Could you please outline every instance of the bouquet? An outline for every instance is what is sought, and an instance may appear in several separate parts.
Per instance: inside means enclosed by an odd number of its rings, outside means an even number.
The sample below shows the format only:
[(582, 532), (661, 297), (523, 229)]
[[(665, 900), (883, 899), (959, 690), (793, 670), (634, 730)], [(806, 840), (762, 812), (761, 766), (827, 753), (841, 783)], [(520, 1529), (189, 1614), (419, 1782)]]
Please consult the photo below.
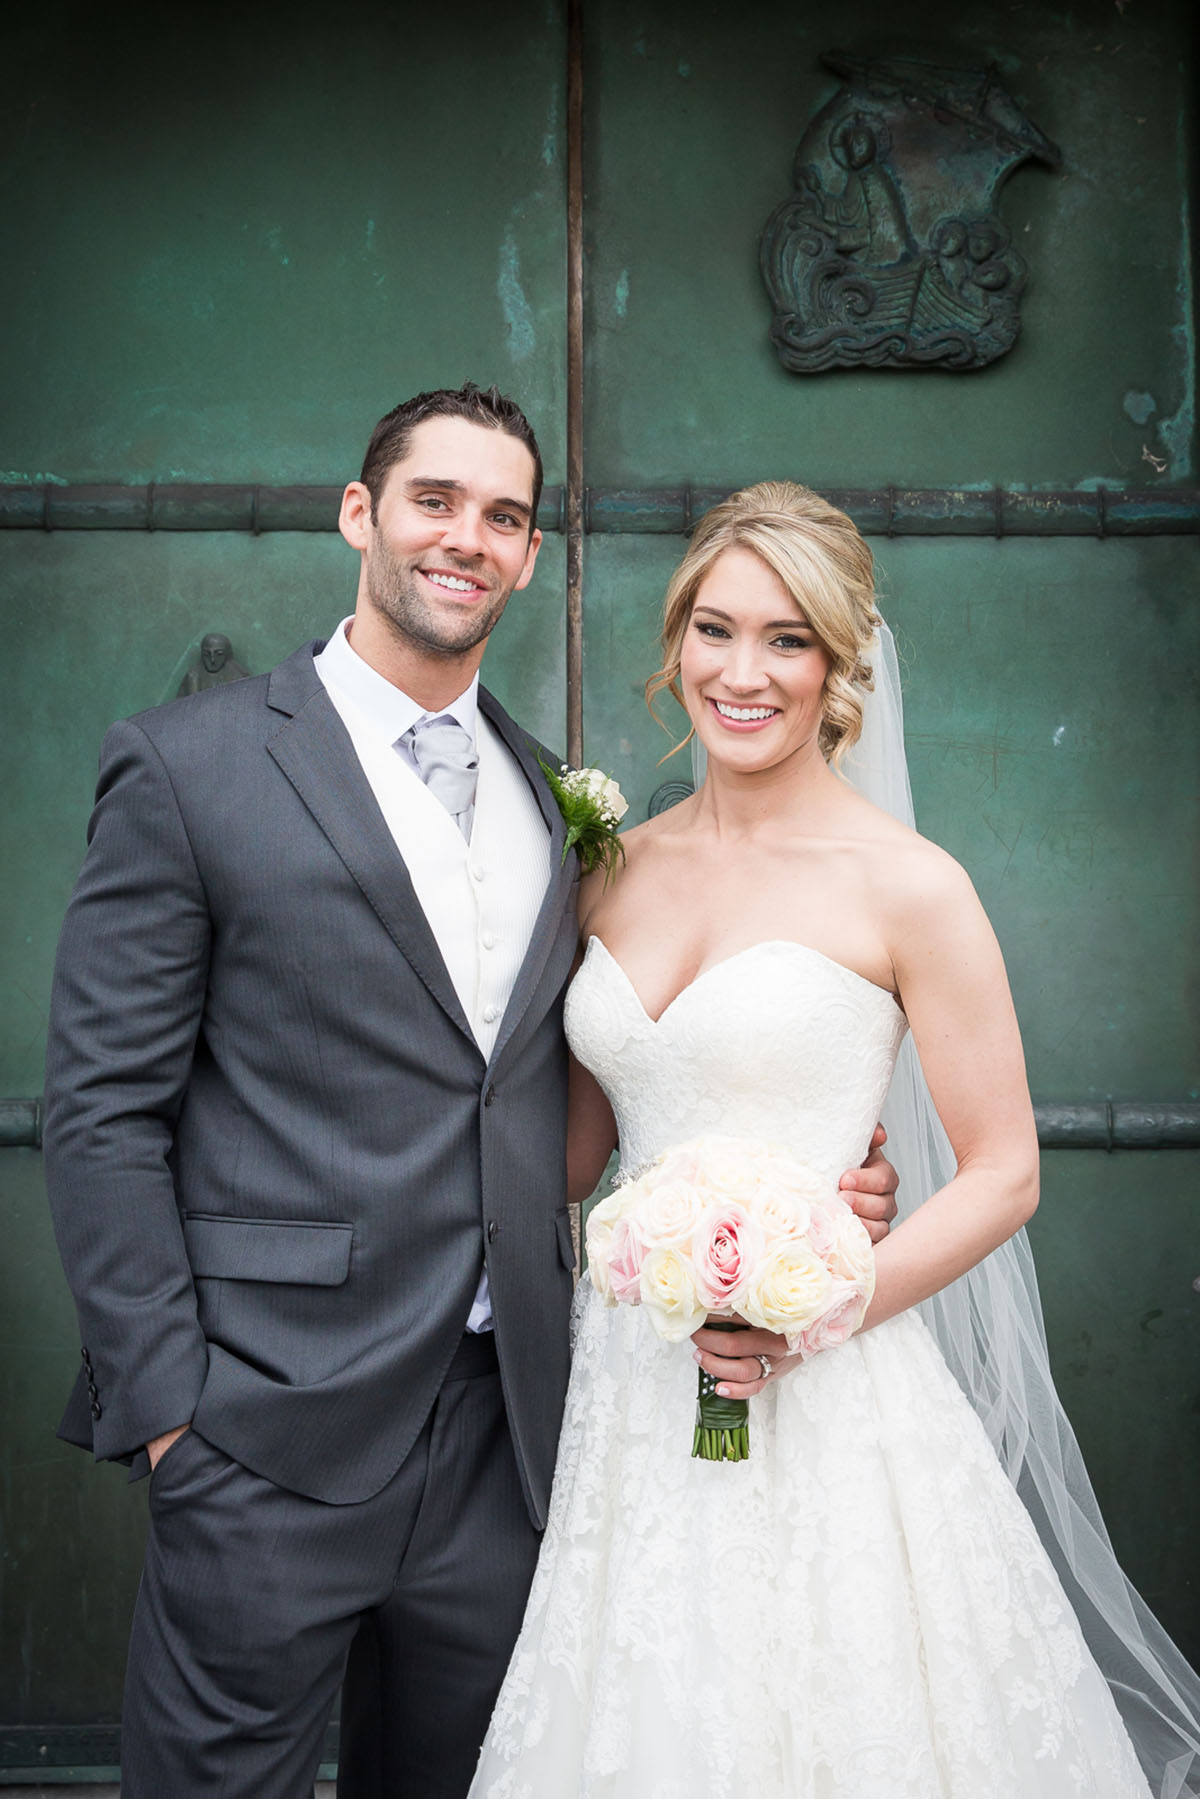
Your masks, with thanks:
[[(753, 1326), (785, 1335), (790, 1352), (809, 1356), (846, 1341), (861, 1325), (875, 1285), (874, 1251), (866, 1229), (829, 1180), (776, 1146), (749, 1139), (705, 1135), (660, 1154), (639, 1176), (619, 1185), (591, 1211), (585, 1232), (591, 1281), (608, 1304), (642, 1305), (661, 1338), (681, 1343), (707, 1321), (732, 1330)], [(748, 1453), (748, 1401), (718, 1397), (713, 1379), (701, 1370), (693, 1455), (708, 1460), (745, 1460)]]

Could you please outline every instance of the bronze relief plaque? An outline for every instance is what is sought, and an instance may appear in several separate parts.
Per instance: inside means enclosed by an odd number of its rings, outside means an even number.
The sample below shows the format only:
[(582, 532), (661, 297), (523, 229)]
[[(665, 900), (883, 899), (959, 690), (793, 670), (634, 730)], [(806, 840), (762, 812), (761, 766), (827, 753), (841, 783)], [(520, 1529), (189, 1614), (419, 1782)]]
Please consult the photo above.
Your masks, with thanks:
[(1011, 171), (1030, 157), (1057, 168), (1062, 156), (997, 82), (994, 69), (957, 69), (904, 59), (870, 59), (833, 50), (821, 60), (844, 80), (837, 94), (813, 117), (796, 151), (793, 193), (766, 222), (760, 245), (761, 269), (774, 309), (771, 337), (784, 368), (803, 374), (838, 367), (934, 367), (961, 370), (983, 366), (1008, 352), (1018, 334), (1026, 267), (998, 210), (998, 191)]

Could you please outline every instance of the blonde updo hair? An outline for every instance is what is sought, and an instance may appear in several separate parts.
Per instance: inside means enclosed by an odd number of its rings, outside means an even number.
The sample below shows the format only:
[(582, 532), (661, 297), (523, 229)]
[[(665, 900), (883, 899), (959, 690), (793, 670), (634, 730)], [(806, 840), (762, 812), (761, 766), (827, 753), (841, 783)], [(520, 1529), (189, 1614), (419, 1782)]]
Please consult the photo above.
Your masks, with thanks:
[[(831, 661), (824, 688), (819, 743), (824, 757), (835, 765), (858, 738), (862, 729), (863, 694), (873, 688), (873, 669), (864, 658), (879, 620), (875, 607), (874, 556), (848, 515), (802, 485), (768, 480), (735, 493), (705, 514), (695, 529), (686, 553), (671, 579), (665, 597), (661, 668), (646, 684), (646, 701), (653, 713), (655, 698), (666, 689), (683, 705), (679, 678), (682, 648), (698, 588), (725, 550), (741, 546), (756, 553), (781, 580)], [(694, 727), (676, 748), (683, 748), (694, 733)]]

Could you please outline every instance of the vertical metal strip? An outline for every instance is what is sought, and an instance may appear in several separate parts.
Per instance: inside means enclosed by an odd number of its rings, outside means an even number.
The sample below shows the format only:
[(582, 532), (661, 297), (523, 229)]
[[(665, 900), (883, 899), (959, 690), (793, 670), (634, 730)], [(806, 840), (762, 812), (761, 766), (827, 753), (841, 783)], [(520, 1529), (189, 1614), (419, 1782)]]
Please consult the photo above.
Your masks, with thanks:
[(584, 517), (583, 360), (583, 189), (582, 0), (567, 0), (568, 46), (567, 117), (567, 341), (566, 640), (566, 701), (567, 755), (571, 765), (580, 766), (583, 760), (583, 627), (582, 600)]

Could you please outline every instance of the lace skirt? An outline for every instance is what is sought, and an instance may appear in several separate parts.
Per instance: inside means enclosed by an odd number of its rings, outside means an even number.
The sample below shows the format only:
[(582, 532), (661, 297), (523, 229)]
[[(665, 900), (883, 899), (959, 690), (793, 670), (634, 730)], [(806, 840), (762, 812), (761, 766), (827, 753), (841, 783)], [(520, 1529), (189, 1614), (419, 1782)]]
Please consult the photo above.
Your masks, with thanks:
[(707, 1465), (690, 1457), (697, 1373), (689, 1345), (663, 1344), (638, 1310), (605, 1307), (585, 1278), (576, 1296), (574, 1358), (549, 1522), (525, 1619), (471, 1789), (471, 1799), (986, 1799), (1148, 1799), (1149, 1791), (1110, 1696), (1023, 1508), (923, 1323), (911, 1312), (789, 1373), (750, 1402), (750, 1461)]

